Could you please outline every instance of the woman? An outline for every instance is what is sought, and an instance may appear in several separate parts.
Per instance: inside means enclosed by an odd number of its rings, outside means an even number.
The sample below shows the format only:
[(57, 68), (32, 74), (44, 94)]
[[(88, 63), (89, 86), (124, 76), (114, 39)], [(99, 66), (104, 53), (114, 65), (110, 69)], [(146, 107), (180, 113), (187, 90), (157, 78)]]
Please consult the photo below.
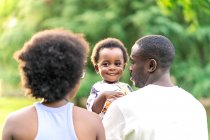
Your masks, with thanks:
[(77, 93), (80, 84), (80, 80), (83, 76), (84, 67), (88, 53), (89, 48), (88, 44), (82, 36), (60, 29), (54, 29), (42, 31), (36, 34), (27, 42), (26, 42), (21, 50), (15, 53), (15, 58), (18, 59), (22, 82), (27, 94), (31, 95), (36, 98), (41, 98), (41, 101), (10, 114), (7, 118), (4, 125), (2, 139), (5, 140), (75, 140), (104, 140), (105, 138), (104, 129), (101, 120), (98, 115), (75, 106), (71, 102), (67, 101)]

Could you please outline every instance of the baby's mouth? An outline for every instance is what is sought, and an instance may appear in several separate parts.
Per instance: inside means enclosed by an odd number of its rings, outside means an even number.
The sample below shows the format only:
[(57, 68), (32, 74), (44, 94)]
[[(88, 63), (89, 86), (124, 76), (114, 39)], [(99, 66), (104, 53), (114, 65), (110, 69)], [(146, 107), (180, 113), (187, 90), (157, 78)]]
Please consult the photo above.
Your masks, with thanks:
[(117, 73), (108, 73), (108, 75), (113, 76), (117, 75)]

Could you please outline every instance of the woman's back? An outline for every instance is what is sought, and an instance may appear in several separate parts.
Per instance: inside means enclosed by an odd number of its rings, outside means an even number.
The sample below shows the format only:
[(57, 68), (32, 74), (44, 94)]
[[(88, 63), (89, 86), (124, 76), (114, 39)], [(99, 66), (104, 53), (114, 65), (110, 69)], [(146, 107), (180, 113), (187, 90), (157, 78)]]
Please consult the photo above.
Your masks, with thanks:
[[(105, 136), (103, 126), (101, 120), (98, 115), (76, 106), (72, 107), (72, 113), (71, 113), (71, 109), (67, 111), (71, 114), (67, 115), (70, 116), (67, 120), (60, 118), (56, 123), (56, 119), (51, 118), (52, 120), (53, 121), (47, 120), (49, 121), (42, 122), (38, 119), (41, 119), (37, 112), (37, 108), (34, 106), (41, 106), (41, 108), (48, 109), (54, 109), (46, 106), (45, 106), (40, 103), (37, 104), (37, 105), (24, 108), (9, 115), (9, 116), (6, 122), (8, 127), (4, 128), (4, 133), (3, 140), (39, 140), (60, 140), (60, 139), (64, 140), (64, 138), (69, 139), (72, 135), (71, 140), (75, 139), (82, 140), (105, 140)], [(72, 127), (63, 130), (62, 128), (56, 129), (58, 128), (52, 127), (52, 125), (57, 123), (59, 128), (59, 125), (68, 126), (72, 126)], [(53, 117), (57, 116), (59, 119), (59, 114), (54, 114), (50, 116)], [(69, 103), (59, 108), (66, 108)], [(58, 108), (53, 108), (56, 110), (58, 111)], [(60, 129), (60, 132), (56, 131)], [(49, 117), (49, 113), (47, 116)]]

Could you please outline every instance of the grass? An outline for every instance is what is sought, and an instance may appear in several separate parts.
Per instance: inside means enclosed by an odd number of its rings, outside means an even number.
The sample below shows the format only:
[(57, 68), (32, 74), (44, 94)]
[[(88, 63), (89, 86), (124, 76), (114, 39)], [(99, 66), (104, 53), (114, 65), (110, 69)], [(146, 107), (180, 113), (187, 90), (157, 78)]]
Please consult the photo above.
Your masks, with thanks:
[[(35, 102), (37, 101), (37, 100), (27, 97), (0, 97), (0, 137), (2, 134), (2, 129), (3, 123), (6, 117), (9, 113), (26, 106), (31, 105)], [(208, 129), (209, 127), (208, 131), (210, 128), (210, 116), (208, 116)], [(210, 140), (210, 136), (209, 135), (209, 140)]]

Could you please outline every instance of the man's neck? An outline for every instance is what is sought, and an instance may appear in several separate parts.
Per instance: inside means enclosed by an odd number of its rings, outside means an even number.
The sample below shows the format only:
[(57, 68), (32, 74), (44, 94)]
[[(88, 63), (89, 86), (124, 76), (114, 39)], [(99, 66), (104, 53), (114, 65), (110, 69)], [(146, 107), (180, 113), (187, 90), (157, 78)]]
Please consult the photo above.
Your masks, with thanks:
[(158, 76), (154, 76), (154, 79), (150, 81), (149, 85), (150, 84), (152, 84), (162, 86), (169, 87), (174, 86), (173, 81), (172, 83), (169, 71), (167, 72), (166, 72), (162, 74), (159, 74), (162, 72), (158, 73)]

